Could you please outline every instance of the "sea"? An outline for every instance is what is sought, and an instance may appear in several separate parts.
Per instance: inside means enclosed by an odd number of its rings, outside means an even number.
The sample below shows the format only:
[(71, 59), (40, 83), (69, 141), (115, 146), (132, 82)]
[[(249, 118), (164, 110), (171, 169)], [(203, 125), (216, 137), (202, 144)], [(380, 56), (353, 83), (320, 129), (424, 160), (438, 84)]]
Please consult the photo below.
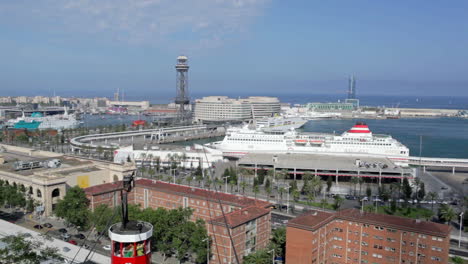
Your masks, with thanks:
[[(403, 118), (399, 119), (333, 119), (311, 120), (301, 129), (306, 132), (336, 133), (340, 134), (352, 127), (357, 122), (364, 122), (368, 124), (372, 132), (378, 134), (388, 134), (395, 138), (409, 148), (411, 156), (454, 158), (463, 158), (468, 159), (468, 119), (456, 118)], [(468, 110), (468, 97), (444, 96), (435, 97), (423, 96), (419, 97), (413, 96), (369, 96), (359, 96), (361, 105), (409, 108), (432, 108)], [(140, 118), (151, 122), (153, 117), (123, 116), (108, 115), (96, 116), (85, 115), (83, 119), (85, 126), (92, 127), (103, 125), (128, 124)], [(293, 104), (303, 104), (309, 102), (334, 102), (341, 100), (339, 95), (300, 95), (294, 94), (280, 95), (268, 95), (277, 97), (283, 102)], [(148, 98), (153, 103), (162, 103), (161, 96), (156, 99)], [(135, 100), (141, 100), (138, 98), (127, 98)], [(244, 97), (249, 95), (241, 95)]]

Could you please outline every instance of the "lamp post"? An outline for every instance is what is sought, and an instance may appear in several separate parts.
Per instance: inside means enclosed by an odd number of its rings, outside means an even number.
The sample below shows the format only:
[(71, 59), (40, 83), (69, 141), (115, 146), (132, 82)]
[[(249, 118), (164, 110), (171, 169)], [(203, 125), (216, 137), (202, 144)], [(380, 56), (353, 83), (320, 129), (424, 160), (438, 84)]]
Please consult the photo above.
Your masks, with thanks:
[(275, 261), (275, 257), (274, 250), (275, 252), (274, 248), (271, 250), (267, 252), (270, 253), (271, 251), (272, 255), (272, 264), (276, 263), (275, 262), (274, 259)]
[(210, 257), (209, 246), (209, 239), (208, 237), (202, 240), (202, 242), (205, 242), (206, 240), (207, 244), (207, 264), (209, 264)]
[(225, 180), (225, 193), (229, 193), (227, 191), (227, 179), (231, 177), (230, 176), (226, 176), (222, 178), (226, 179)]
[(292, 187), (290, 186), (286, 187), (285, 189), (287, 192), (287, 212), (286, 212), (288, 215), (289, 211), (289, 189)]
[(458, 246), (460, 249), (461, 245), (461, 238), (462, 234), (463, 222), (463, 216), (464, 212), (461, 212), (460, 215), (460, 224), (459, 237), (459, 241)]

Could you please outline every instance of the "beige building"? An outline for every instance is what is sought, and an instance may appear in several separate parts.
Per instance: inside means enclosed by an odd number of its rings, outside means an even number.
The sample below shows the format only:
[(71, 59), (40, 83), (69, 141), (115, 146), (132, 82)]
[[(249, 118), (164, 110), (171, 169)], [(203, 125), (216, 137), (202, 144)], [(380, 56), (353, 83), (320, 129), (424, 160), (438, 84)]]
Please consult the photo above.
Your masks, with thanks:
[[(39, 205), (43, 206), (43, 213), (47, 216), (51, 215), (54, 208), (59, 199), (63, 198), (68, 188), (78, 185), (83, 188), (91, 187), (97, 185), (122, 180), (124, 175), (132, 173), (135, 168), (133, 164), (117, 164), (109, 162), (81, 158), (43, 151), (38, 151), (30, 149), (6, 145), (0, 145), (4, 151), (1, 153), (4, 163), (0, 165), (0, 179), (5, 181), (9, 184), (23, 185), (27, 191), (27, 195), (37, 201)], [(42, 164), (50, 164), (55, 160), (60, 160), (60, 166), (53, 168), (42, 166), (34, 168), (19, 169), (15, 168), (15, 162), (21, 161), (28, 164), (32, 162), (36, 162)]]
[(255, 118), (268, 117), (280, 113), (281, 106), (277, 97), (252, 97), (235, 99), (224, 96), (209, 96), (204, 98), (195, 100), (194, 120), (199, 123), (210, 122), (239, 121), (243, 121)]
[(145, 110), (149, 108), (150, 104), (149, 101), (107, 101), (107, 106), (110, 107), (119, 107), (133, 108), (137, 108)]

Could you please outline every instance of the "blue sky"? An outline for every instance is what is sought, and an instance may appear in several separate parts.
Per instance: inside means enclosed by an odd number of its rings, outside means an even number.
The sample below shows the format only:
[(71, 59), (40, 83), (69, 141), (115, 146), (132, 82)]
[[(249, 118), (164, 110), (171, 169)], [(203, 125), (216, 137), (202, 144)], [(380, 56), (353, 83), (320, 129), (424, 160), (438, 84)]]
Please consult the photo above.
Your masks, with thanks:
[(118, 87), (132, 95), (165, 96), (175, 93), (175, 59), (180, 53), (189, 56), (190, 72), (190, 89), (192, 94), (251, 94), (270, 95), (290, 93), (305, 94), (345, 94), (348, 74), (356, 74), (358, 94), (397, 95), (437, 95), (468, 96), (468, 1), (421, 1), (329, 0), (325, 1), (235, 0), (33, 0), (0, 1), (0, 95), (16, 95), (51, 94), (54, 90), (59, 95), (85, 95), (110, 96)]

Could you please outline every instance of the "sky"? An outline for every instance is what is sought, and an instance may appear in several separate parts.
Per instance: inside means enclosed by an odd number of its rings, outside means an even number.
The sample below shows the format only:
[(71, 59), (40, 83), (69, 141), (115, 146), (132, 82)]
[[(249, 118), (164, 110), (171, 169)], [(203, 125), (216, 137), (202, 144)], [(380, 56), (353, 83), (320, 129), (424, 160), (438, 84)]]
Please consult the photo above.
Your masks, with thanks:
[(129, 96), (155, 97), (175, 94), (175, 66), (177, 56), (183, 54), (189, 57), (189, 88), (191, 96), (203, 94), (242, 96), (247, 95), (306, 94), (346, 94), (348, 75), (355, 74), (357, 81), (358, 95), (468, 96), (468, 1), (461, 0), (441, 1), (432, 0), (392, 1), (358, 0), (329, 0), (325, 1), (311, 0), (94, 0), (0, 0), (0, 96), (35, 95), (90, 96), (111, 96), (118, 87)]

